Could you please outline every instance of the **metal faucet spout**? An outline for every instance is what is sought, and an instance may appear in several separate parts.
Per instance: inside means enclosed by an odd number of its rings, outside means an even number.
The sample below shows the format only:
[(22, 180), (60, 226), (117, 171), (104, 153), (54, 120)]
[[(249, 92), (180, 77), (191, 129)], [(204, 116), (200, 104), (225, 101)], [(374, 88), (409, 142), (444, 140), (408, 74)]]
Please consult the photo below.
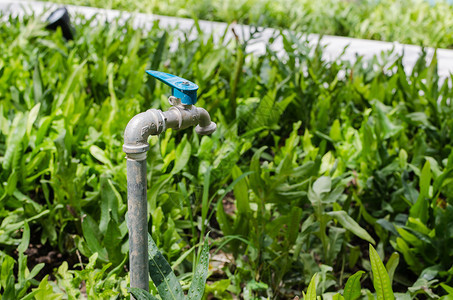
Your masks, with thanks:
[(203, 108), (197, 108), (197, 109), (199, 113), (199, 124), (196, 126), (195, 131), (199, 134), (204, 135), (208, 135), (216, 131), (216, 125), (213, 121), (212, 123), (209, 113)]

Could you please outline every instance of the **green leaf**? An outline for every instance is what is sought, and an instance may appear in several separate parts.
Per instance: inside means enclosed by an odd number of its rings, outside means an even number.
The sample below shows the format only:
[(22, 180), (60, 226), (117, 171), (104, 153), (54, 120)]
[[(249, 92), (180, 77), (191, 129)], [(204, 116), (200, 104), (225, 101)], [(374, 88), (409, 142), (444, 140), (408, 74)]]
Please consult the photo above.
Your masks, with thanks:
[(38, 103), (31, 109), (28, 115), (27, 123), (27, 127), (26, 131), (28, 136), (30, 136), (33, 125), (37, 118), (40, 110), (41, 104), (42, 103)]
[(386, 264), (386, 268), (389, 275), (390, 283), (390, 285), (392, 285), (393, 279), (394, 274), (397, 267), (399, 263), (399, 255), (397, 252), (393, 252)]
[(335, 119), (332, 125), (330, 130), (330, 134), (329, 134), (332, 139), (332, 140), (336, 141), (340, 141), (342, 138), (341, 131), (341, 127), (340, 123), (338, 119)]
[(383, 139), (387, 139), (399, 133), (403, 128), (401, 125), (395, 125), (390, 119), (387, 114), (387, 112), (390, 108), (386, 106), (381, 102), (377, 100), (372, 100), (373, 107), (375, 112), (377, 116), (377, 127)]
[(326, 193), (330, 192), (331, 188), (331, 178), (327, 176), (322, 176), (315, 181), (312, 188), (314, 193), (320, 197), (325, 193)]
[(112, 218), (110, 218), (103, 242), (108, 255), (108, 259), (113, 265), (117, 265), (123, 260), (124, 256), (121, 252), (121, 245), (122, 237), (117, 222)]
[[(343, 244), (344, 238), (344, 234), (346, 231), (345, 229), (337, 227), (330, 227), (328, 236), (329, 238), (329, 244), (326, 260), (329, 264), (333, 262), (337, 257), (338, 254), (341, 250)], [(299, 227), (293, 225), (293, 227), (297, 228)]]
[(37, 146), (41, 145), (41, 144), (43, 140), (46, 136), (47, 132), (55, 117), (54, 115), (50, 116), (45, 116), (41, 118), (39, 123), (39, 127), (35, 136), (36, 137), (35, 144)]
[(220, 228), (224, 234), (225, 236), (233, 234), (232, 233), (232, 225), (229, 221), (224, 209), (222, 201), (218, 201), (217, 203), (216, 210), (216, 219), (218, 223)]
[(25, 221), (24, 224), (24, 229), (21, 241), (17, 249), (19, 253), (24, 253), (27, 249), (29, 245), (30, 237), (30, 228), (27, 221)]
[(175, 174), (181, 171), (187, 164), (190, 158), (191, 154), (191, 145), (189, 141), (188, 143), (187, 136), (188, 135), (184, 135), (183, 139), (181, 141), (178, 145), (176, 149), (175, 163), (173, 168), (171, 172), (173, 174)]
[(195, 272), (188, 292), (188, 300), (201, 300), (203, 296), (205, 288), (206, 281), (208, 273), (209, 263), (209, 247), (208, 240), (209, 232), (205, 238), (204, 245), (203, 243), (203, 248), (200, 255), (199, 260), (195, 268)]
[(10, 132), (7, 138), (6, 143), (6, 150), (3, 159), (2, 164), (4, 170), (8, 170), (15, 169), (19, 164), (20, 159), (23, 153), (23, 147), (22, 143), (26, 132), (26, 127), (27, 123), (26, 118), (22, 113), (17, 113), (15, 117), (11, 126)]
[(18, 270), (17, 275), (18, 279), (18, 283), (20, 287), (24, 287), (25, 286), (25, 282), (27, 263), (27, 259), (28, 257), (21, 252), (19, 253), (18, 262)]
[(152, 185), (151, 189), (148, 190), (148, 201), (150, 204), (150, 211), (153, 211), (157, 209), (157, 198), (160, 192), (160, 189), (163, 187), (173, 178), (171, 174), (164, 174), (166, 175), (161, 175), (156, 183)]
[(197, 155), (200, 160), (210, 160), (211, 156), (212, 156), (212, 152), (214, 144), (214, 143), (213, 139), (206, 135), (201, 138), (200, 144), (198, 148)]
[[(14, 283), (15, 279), (13, 273), (14, 266), (15, 262), (13, 258), (7, 255), (6, 255), (2, 257), (1, 264), (2, 262), (0, 273), (0, 284), (4, 289), (4, 297), (6, 293), (6, 290), (14, 296)], [(11, 281), (12, 279), (12, 283), (11, 285)]]
[[(22, 298), (19, 300), (30, 300), (35, 299), (35, 295), (39, 292), (39, 289), (37, 289), (33, 290), (33, 291)], [(1, 297), (0, 300), (2, 299)]]
[(335, 294), (332, 296), (332, 300), (341, 300), (345, 299), (340, 293), (336, 293), (338, 294)]
[(208, 167), (204, 177), (203, 188), (201, 214), (201, 229), (200, 244), (201, 242), (202, 236), (203, 236), (205, 232), (207, 215), (210, 207), (209, 194), (210, 181), (211, 173), (211, 167)]
[(369, 253), (373, 276), (373, 284), (376, 291), (377, 300), (393, 300), (394, 296), (390, 282), (389, 275), (382, 262), (377, 252), (371, 244), (369, 246)]
[(215, 69), (219, 68), (219, 63), (224, 57), (223, 52), (224, 54), (224, 49), (222, 48), (217, 48), (219, 49), (215, 49), (206, 55), (201, 62), (200, 69), (203, 70), (203, 79), (204, 81), (209, 80), (213, 75), (213, 71), (214, 73)]
[(101, 235), (98, 227), (96, 223), (93, 218), (89, 215), (85, 215), (82, 222), (82, 227), (83, 235), (86, 241), (88, 246), (93, 253), (95, 252), (99, 254), (99, 258), (105, 261), (108, 261), (106, 248), (102, 247), (101, 240)]
[[(236, 202), (236, 206), (238, 210), (239, 213), (246, 213), (250, 210), (249, 201), (248, 186), (246, 181), (245, 178), (243, 179), (238, 181), (234, 187), (234, 194)], [(239, 167), (235, 165), (232, 169), (232, 175), (234, 180), (235, 180), (240, 177), (242, 173)]]
[[(168, 35), (167, 31), (163, 32), (156, 49), (153, 54), (152, 60), (151, 63), (151, 69), (154, 70), (158, 70), (159, 68), (160, 63), (162, 60), (163, 53), (166, 48), (166, 44), (168, 36)], [(153, 82), (154, 85), (156, 81), (157, 80), (152, 80), (149, 82)]]
[(270, 287), (265, 283), (260, 281), (258, 282), (254, 281), (256, 280), (252, 280), (247, 283), (246, 287), (254, 291), (264, 291), (268, 289)]
[(6, 186), (6, 194), (9, 195), (13, 195), (16, 190), (18, 181), (18, 172), (15, 170), (13, 170), (8, 178)]
[(105, 153), (105, 151), (95, 145), (91, 145), (89, 149), (90, 152), (92, 156), (96, 158), (97, 160), (110, 167), (112, 166), (112, 164), (110, 160)]
[(254, 172), (250, 175), (250, 184), (255, 193), (258, 197), (261, 197), (264, 191), (263, 189), (264, 189), (265, 184), (261, 177), (261, 170), (260, 159), (261, 155), (263, 152), (267, 147), (268, 146), (263, 146), (255, 152), (251, 160), (250, 167), (250, 171)]
[(318, 208), (322, 207), (323, 203), (326, 198), (326, 194), (330, 192), (331, 190), (331, 178), (327, 176), (323, 176), (319, 178), (318, 178), (309, 189), (308, 194), (308, 198), (314, 207), (318, 207)]
[(316, 300), (317, 298), (316, 292), (316, 288), (318, 280), (318, 273), (316, 273), (312, 278), (310, 282), (308, 287), (307, 292), (304, 298), (306, 300)]
[(303, 210), (299, 207), (296, 206), (292, 207), (291, 211), (288, 216), (288, 224), (287, 224), (289, 227), (285, 235), (288, 243), (290, 244), (288, 245), (293, 245), (296, 241), (297, 237), (299, 233), (299, 229), (302, 218), (302, 216)]
[(416, 257), (412, 252), (407, 243), (402, 238), (398, 237), (396, 240), (396, 247), (395, 249), (401, 253), (402, 253), (405, 261), (409, 266), (409, 267), (417, 273), (420, 272), (423, 267), (420, 263), (418, 259)]
[(80, 84), (80, 78), (83, 73), (84, 67), (86, 63), (86, 61), (85, 61), (81, 64), (76, 66), (71, 74), (66, 80), (58, 98), (54, 103), (54, 110), (61, 107), (62, 105), (75, 90), (78, 84), (79, 86)]
[(423, 223), (427, 223), (428, 217), (428, 208), (429, 204), (427, 199), (429, 196), (429, 189), (432, 176), (430, 164), (429, 159), (425, 163), (421, 172), (419, 185), (420, 187), (420, 192), (418, 198), (416, 202), (410, 209), (410, 216), (415, 218), (419, 218)]
[(367, 231), (360, 226), (357, 222), (348, 215), (345, 211), (341, 210), (342, 211), (333, 211), (326, 213), (336, 219), (344, 228), (350, 231), (357, 236), (373, 244), (375, 244), (375, 240), (369, 235)]
[(40, 264), (35, 265), (28, 275), (25, 279), (28, 281), (34, 278), (41, 270), (45, 265), (45, 263), (38, 263)]
[(344, 299), (347, 300), (354, 300), (359, 298), (361, 294), (361, 287), (360, 282), (361, 276), (366, 272), (362, 271), (357, 271), (354, 275), (350, 276), (347, 282), (346, 283), (344, 290)]
[(89, 261), (85, 268), (89, 270), (93, 270), (96, 264), (96, 262), (98, 258), (99, 254), (97, 252), (93, 254), (89, 257)]
[(101, 214), (99, 224), (99, 230), (104, 234), (111, 216), (116, 222), (119, 222), (119, 208), (122, 204), (122, 200), (121, 196), (114, 186), (113, 183), (107, 176), (101, 175), (100, 182), (100, 188), (101, 204), (100, 202)]
[(8, 299), (15, 300), (16, 298), (15, 283), (15, 279), (13, 275), (11, 273), (11, 276), (7, 277), (6, 281), (7, 280), (5, 285), (2, 286), (4, 286), (4, 290), (2, 295), (2, 299)]
[(46, 275), (42, 281), (40, 283), (37, 289), (32, 289), (37, 292), (34, 296), (36, 300), (58, 300), (63, 298), (63, 294), (57, 294), (54, 292), (52, 287), (48, 281), (48, 276), (50, 275)]
[(157, 300), (159, 299), (152, 295), (148, 292), (142, 289), (134, 287), (129, 287), (128, 290), (134, 297), (137, 300)]
[(423, 167), (420, 177), (420, 183), (419, 181), (420, 189), (420, 195), (424, 195), (422, 196), (427, 197), (429, 196), (429, 189), (432, 176), (430, 160), (426, 160), (426, 161)]
[(33, 85), (34, 99), (37, 104), (41, 99), (43, 86), (42, 85), (42, 78), (40, 68), (40, 64), (38, 59), (36, 62), (36, 63), (33, 74)]
[(182, 288), (171, 267), (162, 254), (158, 249), (151, 236), (148, 234), (148, 238), (149, 264), (149, 271), (151, 278), (155, 285), (162, 299), (179, 300), (184, 299)]
[(449, 286), (448, 285), (444, 283), (440, 283), (441, 287), (449, 294), (447, 295), (453, 295), (453, 287)]
[(230, 286), (231, 284), (231, 280), (229, 279), (224, 279), (213, 282), (209, 285), (206, 286), (206, 295), (211, 295), (216, 299), (229, 300), (233, 300), (233, 298), (231, 294), (227, 292), (227, 290)]

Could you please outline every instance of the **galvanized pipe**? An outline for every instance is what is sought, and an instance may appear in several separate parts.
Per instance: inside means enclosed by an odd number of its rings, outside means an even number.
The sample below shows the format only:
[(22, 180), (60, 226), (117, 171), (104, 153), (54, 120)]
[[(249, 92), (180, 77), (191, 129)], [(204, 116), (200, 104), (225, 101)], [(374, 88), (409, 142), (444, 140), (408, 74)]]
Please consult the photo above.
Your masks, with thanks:
[(147, 218), (148, 214), (147, 207), (147, 203), (146, 154), (149, 149), (149, 145), (147, 141), (150, 135), (157, 135), (169, 128), (177, 130), (196, 125), (196, 132), (203, 135), (210, 134), (216, 130), (216, 124), (211, 119), (207, 111), (192, 105), (183, 105), (178, 98), (170, 97), (170, 102), (173, 106), (166, 112), (154, 109), (148, 110), (133, 117), (129, 122), (125, 130), (123, 150), (126, 154), (127, 164), (128, 214), (129, 244), (129, 256), (130, 286), (141, 288), (147, 291), (149, 290), (149, 283), (147, 229), (148, 229)]
[(130, 268), (133, 272), (130, 273), (130, 281), (131, 287), (136, 287), (149, 291), (148, 268), (147, 229), (147, 199), (146, 195), (147, 191), (146, 164), (146, 152), (135, 154), (127, 154), (127, 174), (128, 208), (129, 249), (130, 255)]

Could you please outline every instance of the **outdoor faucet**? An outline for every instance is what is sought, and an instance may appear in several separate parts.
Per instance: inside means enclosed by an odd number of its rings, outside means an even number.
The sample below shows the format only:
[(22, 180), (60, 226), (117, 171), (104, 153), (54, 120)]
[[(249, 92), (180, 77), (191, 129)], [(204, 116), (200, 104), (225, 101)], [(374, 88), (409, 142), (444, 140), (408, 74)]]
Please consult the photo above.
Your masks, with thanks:
[(216, 124), (212, 122), (209, 114), (205, 109), (194, 106), (197, 100), (197, 85), (187, 80), (174, 75), (156, 71), (148, 70), (148, 74), (163, 82), (172, 88), (172, 95), (168, 99), (171, 106), (167, 112), (156, 109), (150, 109), (135, 116), (130, 120), (125, 128), (123, 150), (126, 154), (127, 162), (128, 225), (129, 234), (130, 286), (149, 290), (148, 244), (147, 203), (146, 154), (149, 149), (148, 139), (149, 135), (158, 135), (168, 128), (176, 130), (184, 129), (196, 125), (195, 131), (199, 134), (206, 135), (213, 133), (216, 129)]

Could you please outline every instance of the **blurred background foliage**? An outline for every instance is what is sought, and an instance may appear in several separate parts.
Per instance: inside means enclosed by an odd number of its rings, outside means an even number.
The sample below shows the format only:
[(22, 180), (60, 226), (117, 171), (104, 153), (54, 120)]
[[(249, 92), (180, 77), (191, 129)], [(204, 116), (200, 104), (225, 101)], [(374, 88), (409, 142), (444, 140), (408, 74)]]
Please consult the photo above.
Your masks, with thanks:
[(222, 1), (200, 0), (171, 0), (167, 1), (153, 0), (134, 1), (112, 0), (107, 1), (95, 0), (58, 0), (53, 2), (97, 7), (198, 19), (227, 22), (237, 22), (243, 24), (252, 24), (266, 27), (285, 28), (300, 32), (342, 36), (404, 43), (443, 48), (453, 48), (453, 8), (451, 1), (399, 0), (288, 0), (226, 0)]

